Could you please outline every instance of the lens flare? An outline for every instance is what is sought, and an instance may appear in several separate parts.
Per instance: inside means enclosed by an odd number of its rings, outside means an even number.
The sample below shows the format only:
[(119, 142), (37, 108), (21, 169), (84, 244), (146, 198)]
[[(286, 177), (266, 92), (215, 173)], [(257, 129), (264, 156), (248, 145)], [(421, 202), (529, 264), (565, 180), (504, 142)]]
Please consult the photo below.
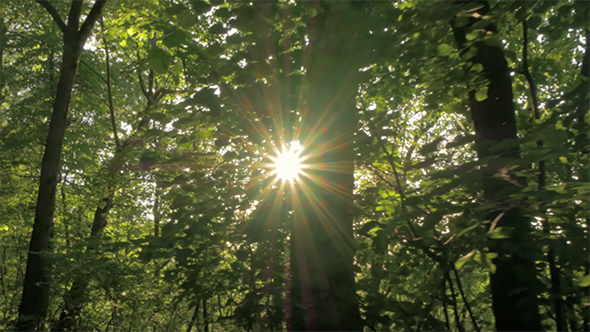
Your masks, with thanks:
[(302, 172), (303, 167), (302, 162), (303, 160), (300, 155), (300, 145), (296, 142), (292, 142), (289, 148), (285, 147), (280, 151), (278, 152), (276, 157), (271, 157), (272, 161), (273, 172), (280, 180), (287, 181), (291, 182), (297, 180)]

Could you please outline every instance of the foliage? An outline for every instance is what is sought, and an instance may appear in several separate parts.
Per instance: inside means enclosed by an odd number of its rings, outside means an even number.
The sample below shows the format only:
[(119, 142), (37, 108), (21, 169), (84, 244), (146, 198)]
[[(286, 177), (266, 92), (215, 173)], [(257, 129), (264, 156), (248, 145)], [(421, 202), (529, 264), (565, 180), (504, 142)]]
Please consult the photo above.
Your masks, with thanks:
[[(299, 138), (305, 118), (306, 93), (315, 86), (306, 81), (312, 55), (307, 52), (313, 17), (340, 10), (343, 28), (330, 30), (343, 52), (361, 57), (322, 59), (343, 66), (364, 62), (356, 99), (358, 127), (355, 133), (355, 205), (354, 218), (356, 285), (363, 322), (370, 330), (494, 330), (489, 274), (496, 270), (489, 240), (509, 237), (512, 229), (498, 228), (487, 212), (496, 205), (483, 197), (481, 172), (491, 165), (503, 165), (498, 177), (518, 184), (503, 194), (532, 221), (531, 247), (539, 279), (533, 290), (538, 295), (544, 329), (556, 330), (554, 298), (560, 298), (570, 331), (588, 327), (589, 224), (588, 95), (588, 5), (583, 1), (495, 2), (486, 18), (498, 27), (497, 35), (487, 36), (475, 25), (467, 34), (468, 43), (481, 41), (503, 48), (511, 71), (519, 138), (492, 143), (496, 151), (520, 148), (520, 160), (478, 159), (474, 137), (467, 103), (469, 89), (476, 88), (478, 102), (487, 99), (487, 83), (469, 55), (456, 49), (450, 20), (468, 20), (472, 3), (462, 7), (443, 1), (354, 1), (316, 6), (307, 1), (245, 2), (171, 0), (167, 1), (110, 1), (104, 9), (104, 27), (98, 25), (84, 50), (70, 108), (57, 195), (52, 240), (50, 309), (45, 325), (52, 330), (60, 317), (71, 286), (82, 277), (88, 285), (76, 325), (78, 330), (285, 330), (290, 319), (291, 239), (298, 191), (274, 179), (269, 158), (281, 146)], [(37, 194), (42, 154), (61, 61), (60, 30), (45, 10), (31, 1), (4, 1), (0, 44), (2, 56), (0, 160), (0, 329), (7, 329), (17, 317)], [(103, 199), (111, 196), (114, 205), (105, 216), (108, 222), (100, 235), (90, 236), (96, 211), (105, 207)], [(550, 271), (551, 259), (559, 266), (560, 288), (556, 290)], [(528, 26), (527, 63), (523, 63), (523, 24)], [(67, 2), (51, 1), (62, 17), (67, 17)], [(365, 25), (345, 26), (358, 15), (368, 18)], [(545, 162), (545, 187), (539, 188), (540, 162)], [(110, 53), (110, 77), (107, 83), (105, 44)], [(537, 90), (538, 105), (533, 105), (531, 82)], [(108, 83), (112, 87), (113, 113), (107, 93)], [(113, 120), (122, 146), (116, 146)], [(531, 71), (532, 83), (524, 74), (525, 65)], [(532, 106), (538, 107), (538, 119), (532, 113)]]

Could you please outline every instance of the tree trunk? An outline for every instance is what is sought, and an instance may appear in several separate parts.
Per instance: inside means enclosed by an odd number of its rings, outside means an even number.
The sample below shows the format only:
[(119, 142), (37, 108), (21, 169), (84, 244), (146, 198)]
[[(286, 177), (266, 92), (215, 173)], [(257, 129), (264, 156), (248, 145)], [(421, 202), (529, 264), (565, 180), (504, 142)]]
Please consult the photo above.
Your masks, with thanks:
[(156, 195), (153, 209), (154, 221), (154, 235), (157, 239), (159, 237), (160, 223), (161, 218), (160, 209), (160, 199), (158, 195), (158, 191), (156, 188)]
[(17, 324), (17, 330), (24, 331), (43, 330), (49, 303), (49, 290), (50, 290), (48, 265), (46, 256), (50, 250), (50, 239), (55, 208), (56, 189), (60, 170), (60, 161), (66, 126), (68, 111), (79, 62), (85, 43), (107, 0), (97, 1), (79, 30), (83, 1), (73, 1), (69, 15), (67, 28), (60, 17), (48, 8), (54, 8), (48, 3), (43, 4), (63, 31), (64, 35), (64, 44), (61, 70), (44, 152), (41, 168), (41, 175), (33, 229), (29, 248), (23, 292), (19, 309), (19, 316)]
[(290, 259), (289, 268), (290, 272), (289, 287), (286, 300), (286, 306), (289, 312), (287, 320), (287, 331), (302, 331), (306, 330), (305, 319), (305, 308), (307, 307), (304, 303), (304, 298), (309, 299), (309, 286), (307, 266), (304, 255), (301, 251), (302, 245), (299, 244), (305, 239), (305, 234), (295, 222), (292, 229), (290, 244)]
[[(80, 277), (75, 279), (67, 293), (64, 299), (64, 305), (58, 320), (54, 325), (52, 329), (58, 331), (63, 331), (78, 330), (77, 323), (79, 320), (83, 306), (85, 303), (86, 290), (88, 286), (89, 277), (89, 273), (84, 273)], [(106, 218), (112, 206), (112, 198), (113, 191), (111, 195), (102, 199), (100, 204), (96, 208), (90, 237), (97, 237), (103, 231), (107, 224), (107, 220)], [(93, 250), (94, 248), (89, 246), (87, 250)]]
[[(117, 137), (112, 100), (111, 98), (109, 102), (111, 110), (111, 114), (116, 147), (115, 156), (111, 159), (107, 168), (107, 191), (96, 208), (93, 220), (91, 231), (90, 238), (99, 236), (107, 226), (108, 222), (107, 218), (112, 208), (116, 189), (114, 188), (115, 176), (124, 167), (120, 162), (126, 149), (134, 147), (134, 136), (129, 137), (120, 145)], [(63, 331), (76, 330), (78, 321), (85, 301), (86, 292), (90, 275), (85, 273), (75, 279), (64, 299), (64, 306), (58, 320), (53, 327), (54, 330)], [(157, 195), (153, 209), (155, 222), (155, 236), (159, 237), (159, 224), (161, 219), (160, 204), (159, 198)], [(147, 102), (146, 109), (165, 96), (165, 94), (160, 94), (158, 98), (155, 97), (153, 91), (144, 91)], [(136, 134), (144, 127), (149, 125), (149, 118), (144, 117), (136, 130)], [(95, 249), (89, 245), (88, 250)], [(107, 63), (107, 68), (111, 66)]]
[[(90, 238), (97, 237), (101, 234), (108, 224), (107, 216), (112, 208), (116, 189), (114, 188), (115, 176), (123, 167), (120, 162), (126, 149), (134, 146), (134, 136), (129, 137), (120, 145), (117, 133), (112, 96), (109, 100), (109, 105), (111, 112), (111, 120), (116, 147), (115, 156), (111, 159), (107, 168), (107, 191), (96, 208), (91, 231)], [(84, 273), (75, 280), (65, 296), (63, 309), (58, 320), (53, 327), (54, 330), (62, 331), (77, 330), (77, 323), (80, 317), (82, 309), (85, 303), (85, 298), (90, 274)], [(155, 222), (155, 236), (159, 237), (159, 224), (161, 216), (159, 204), (159, 198), (157, 195), (153, 209)], [(166, 94), (162, 94), (157, 98), (155, 97), (153, 91), (143, 91), (147, 101), (146, 110)], [(136, 133), (149, 124), (149, 118), (144, 117), (137, 128)], [(110, 72), (109, 58), (106, 57), (107, 72)], [(107, 80), (108, 91), (110, 88), (110, 76)], [(105, 50), (108, 50), (106, 40), (103, 38), (105, 45)], [(88, 250), (95, 249), (89, 245)]]
[[(553, 245), (549, 245), (549, 249), (547, 255), (547, 259), (549, 267), (551, 286), (551, 296), (555, 313), (555, 318), (557, 331), (567, 331), (566, 322), (566, 315), (564, 309), (564, 305), (561, 293), (561, 286), (560, 269), (557, 264), (557, 261)], [(528, 58), (528, 28), (526, 20), (522, 23), (523, 35), (523, 73), (528, 83), (531, 98), (530, 102), (534, 120), (539, 120), (541, 119), (538, 107), (537, 88), (532, 75), (529, 69)], [(538, 188), (541, 192), (545, 190), (546, 176), (546, 161), (541, 159), (538, 163)], [(545, 207), (541, 204), (540, 212), (542, 216), (541, 221), (544, 234), (551, 237), (551, 229)], [(537, 140), (537, 146), (541, 148), (545, 145), (542, 140)]]
[(193, 315), (191, 319), (187, 328), (187, 332), (191, 332), (192, 328), (196, 325), (198, 331), (198, 324), (197, 324), (199, 309), (199, 304), (198, 301), (195, 305), (195, 307)]
[(207, 300), (205, 299), (202, 300), (203, 312), (203, 320), (204, 330), (205, 332), (209, 332), (209, 319), (207, 309)]
[[(308, 92), (306, 96), (307, 108), (302, 115), (302, 143), (309, 158), (306, 162), (310, 166), (301, 180), (293, 197), (295, 211), (292, 238), (291, 330), (339, 331), (361, 331), (363, 326), (359, 311), (354, 279), (354, 267), (353, 210), (354, 163), (353, 140), (358, 122), (356, 118), (356, 94), (359, 82), (357, 58), (346, 49), (348, 41), (337, 39), (333, 36), (344, 35), (336, 29), (341, 29), (342, 15), (348, 15), (342, 9), (329, 11), (329, 6), (340, 6), (332, 3), (320, 3), (324, 8), (323, 13), (314, 17), (308, 24), (309, 45), (307, 53), (311, 58), (306, 73)], [(331, 25), (327, 25), (329, 15)]]
[[(496, 227), (506, 227), (514, 230), (509, 239), (490, 241), (490, 250), (499, 256), (493, 261), (496, 266), (496, 272), (490, 274), (490, 282), (492, 290), (492, 307), (496, 321), (496, 330), (501, 331), (541, 331), (541, 322), (536, 295), (531, 288), (536, 282), (535, 264), (527, 250), (530, 231), (530, 220), (515, 208), (510, 208), (509, 198), (497, 194), (514, 185), (507, 181), (494, 177), (502, 168), (490, 164), (481, 172), (485, 198), (501, 207), (490, 211), (490, 220), (499, 219)], [(477, 48), (477, 53), (470, 61), (484, 65), (482, 75), (489, 80), (487, 98), (481, 101), (476, 100), (476, 87), (469, 92), (469, 106), (478, 143), (516, 138), (516, 123), (512, 89), (507, 63), (500, 47), (490, 45), (478, 40), (472, 46)], [(476, 149), (480, 159), (496, 157), (510, 158), (519, 159), (519, 149), (515, 148), (494, 152), (481, 145)], [(454, 35), (461, 52), (466, 52), (466, 30), (480, 19), (472, 18), (467, 26), (459, 27), (453, 26)], [(483, 6), (477, 12), (483, 16), (490, 10), (487, 2), (477, 2)], [(496, 31), (492, 25), (488, 25), (485, 29), (493, 35)]]
[[(3, 69), (3, 60), (4, 46), (6, 42), (6, 38), (7, 26), (5, 25), (4, 18), (0, 18), (0, 77), (2, 77)], [(0, 106), (3, 100), (2, 96), (3, 92), (3, 86), (4, 86), (1, 81), (0, 84)]]
[[(53, 325), (53, 330), (62, 331), (76, 330), (76, 323), (80, 316), (82, 308), (85, 303), (85, 297), (88, 284), (88, 278), (91, 276), (87, 273), (83, 273), (79, 278), (75, 279), (64, 299), (64, 306), (57, 322)], [(108, 224), (107, 218), (113, 206), (113, 199), (115, 194), (115, 190), (111, 184), (114, 180), (114, 176), (120, 169), (122, 165), (118, 164), (122, 154), (124, 153), (126, 147), (130, 146), (133, 139), (129, 137), (123, 144), (123, 146), (117, 149), (107, 168), (108, 174), (107, 174), (109, 186), (107, 193), (101, 200), (96, 208), (91, 229), (90, 238), (97, 237), (101, 234)], [(88, 246), (87, 250), (93, 250), (93, 246)]]
[(49, 277), (47, 267), (46, 256), (49, 250), (49, 242), (55, 206), (55, 196), (67, 116), (71, 95), (77, 71), (81, 50), (65, 45), (63, 55), (63, 62), (51, 119), (41, 170), (41, 177), (32, 236), (30, 244), (23, 293), (19, 311), (19, 317), (36, 316), (19, 326), (23, 330), (35, 330), (42, 329), (43, 321), (46, 315), (49, 301)]

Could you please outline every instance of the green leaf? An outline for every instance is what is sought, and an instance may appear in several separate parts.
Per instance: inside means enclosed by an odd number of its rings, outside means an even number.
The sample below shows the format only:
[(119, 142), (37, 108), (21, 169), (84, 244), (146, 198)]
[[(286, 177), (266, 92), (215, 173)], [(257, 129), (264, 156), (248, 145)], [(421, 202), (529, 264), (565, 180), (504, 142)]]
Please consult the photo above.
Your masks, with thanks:
[(480, 63), (476, 63), (470, 68), (470, 72), (471, 71), (478, 73), (483, 71), (484, 69), (483, 65)]
[(590, 285), (590, 274), (583, 276), (582, 278), (578, 283), (579, 286), (582, 287), (589, 287)]
[(479, 223), (477, 223), (473, 225), (464, 229), (462, 229), (458, 234), (457, 232), (457, 237), (459, 237), (476, 228), (481, 224)]
[(462, 56), (461, 55), (462, 59), (467, 60), (472, 58), (477, 55), (478, 50), (477, 47), (473, 46), (469, 48), (467, 52), (465, 52)]
[(469, 41), (471, 41), (475, 39), (479, 36), (479, 32), (477, 31), (472, 31), (466, 34), (466, 39)]
[(457, 28), (459, 28), (465, 26), (469, 23), (469, 18), (464, 16), (460, 16), (462, 17), (457, 17), (453, 22), (453, 26)]
[(451, 54), (453, 49), (451, 46), (445, 43), (438, 45), (437, 49), (439, 57), (440, 56), (447, 56)]
[(313, 7), (310, 10), (309, 17), (312, 18), (318, 15), (319, 12), (318, 12), (317, 8)]
[(152, 46), (148, 53), (147, 59), (149, 67), (157, 73), (162, 74), (166, 74), (170, 65), (172, 64), (173, 60), (172, 56), (167, 52), (156, 46)]
[(488, 233), (488, 237), (491, 239), (502, 239), (511, 238), (512, 228), (508, 227), (499, 227), (492, 231), (493, 232)]
[(487, 253), (482, 257), (483, 262), (482, 262), (485, 266), (489, 268), (492, 274), (495, 273), (496, 269), (496, 265), (491, 261), (499, 255), (496, 253)]
[(108, 202), (102, 201), (101, 201), (98, 206), (100, 210), (101, 209), (104, 209), (106, 207), (107, 203)]
[(479, 252), (476, 250), (472, 250), (471, 252), (462, 257), (458, 260), (455, 263), (455, 268), (459, 270), (462, 266), (474, 256), (474, 255)]
[(490, 23), (490, 20), (488, 19), (480, 19), (480, 20), (474, 23), (471, 27), (471, 29), (475, 30), (480, 29), (486, 28)]
[(488, 98), (488, 87), (486, 86), (484, 87), (480, 87), (478, 91), (475, 94), (475, 99), (479, 102), (483, 101)]
[(162, 41), (163, 44), (168, 47), (178, 47), (182, 45), (186, 45), (187, 44), (187, 40), (186, 33), (180, 29), (176, 29), (171, 35), (164, 39)]

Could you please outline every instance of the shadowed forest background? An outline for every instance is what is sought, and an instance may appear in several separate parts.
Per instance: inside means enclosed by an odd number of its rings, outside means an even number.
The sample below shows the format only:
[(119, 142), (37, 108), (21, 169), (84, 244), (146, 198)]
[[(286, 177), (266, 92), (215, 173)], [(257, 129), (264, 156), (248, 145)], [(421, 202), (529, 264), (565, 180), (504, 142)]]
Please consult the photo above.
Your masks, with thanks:
[[(590, 206), (589, 1), (379, 1), (71, 0), (2, 0), (0, 26), (0, 330), (45, 331), (590, 331)], [(293, 153), (286, 165), (302, 163), (297, 175), (284, 176), (276, 166), (289, 151)]]

